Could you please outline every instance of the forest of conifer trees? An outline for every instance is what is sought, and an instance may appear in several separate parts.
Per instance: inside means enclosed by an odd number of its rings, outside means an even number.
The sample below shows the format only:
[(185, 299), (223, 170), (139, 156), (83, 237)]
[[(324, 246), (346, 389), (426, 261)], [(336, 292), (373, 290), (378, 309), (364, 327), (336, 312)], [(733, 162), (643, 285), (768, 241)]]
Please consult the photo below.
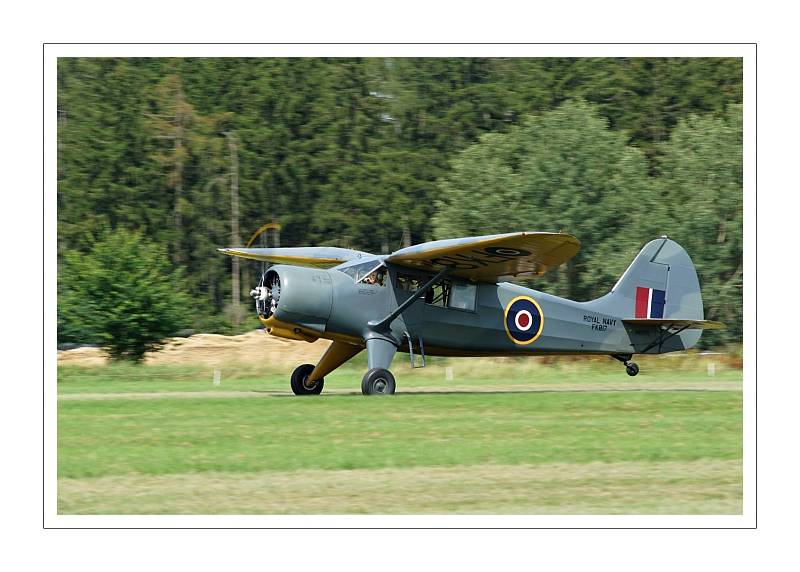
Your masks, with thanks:
[[(525, 230), (566, 231), (580, 238), (584, 250), (568, 265), (527, 285), (583, 301), (606, 293), (644, 242), (665, 233), (686, 247), (699, 270), (707, 318), (727, 322), (729, 330), (703, 337), (706, 346), (742, 341), (742, 60), (715, 58), (498, 58), (494, 59), (390, 58), (329, 59), (325, 58), (60, 58), (58, 64), (58, 196), (59, 342), (96, 343), (99, 339), (89, 307), (96, 303), (79, 267), (116, 231), (132, 232), (131, 248), (156, 248), (173, 271), (185, 315), (172, 315), (169, 328), (228, 333), (257, 326), (257, 321), (232, 309), (231, 260), (214, 249), (242, 244), (266, 222), (280, 223), (280, 246), (333, 245), (385, 253), (407, 243), (473, 234)], [(261, 270), (259, 263), (242, 264), (239, 288), (243, 305)]]

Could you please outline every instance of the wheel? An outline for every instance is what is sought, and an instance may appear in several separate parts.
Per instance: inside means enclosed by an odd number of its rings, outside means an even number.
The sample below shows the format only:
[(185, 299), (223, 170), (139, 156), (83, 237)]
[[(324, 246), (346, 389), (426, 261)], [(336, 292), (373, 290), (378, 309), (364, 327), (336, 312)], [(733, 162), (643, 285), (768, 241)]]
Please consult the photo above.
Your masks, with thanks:
[(391, 372), (385, 369), (379, 368), (373, 368), (367, 372), (362, 380), (362, 393), (365, 395), (390, 395), (395, 393), (395, 379)]
[(314, 364), (304, 364), (297, 367), (291, 375), (291, 388), (295, 395), (316, 395), (321, 393), (324, 385), (324, 379), (319, 379), (309, 384), (308, 377), (315, 368)]
[(627, 364), (626, 365), (626, 371), (629, 376), (635, 376), (639, 373), (639, 369), (638, 365), (632, 362), (631, 362)]

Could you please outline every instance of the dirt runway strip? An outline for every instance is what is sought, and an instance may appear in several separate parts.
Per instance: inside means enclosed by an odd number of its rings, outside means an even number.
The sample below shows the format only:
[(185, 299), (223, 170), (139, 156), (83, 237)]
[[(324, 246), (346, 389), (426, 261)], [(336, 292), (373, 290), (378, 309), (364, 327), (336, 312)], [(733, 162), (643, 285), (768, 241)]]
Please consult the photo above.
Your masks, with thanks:
[[(662, 382), (648, 383), (592, 384), (527, 385), (489, 386), (424, 386), (399, 389), (397, 395), (454, 394), (531, 393), (607, 392), (642, 392), (651, 391), (658, 392), (705, 391), (742, 391), (742, 383), (737, 381), (725, 381), (721, 382), (671, 384)], [(58, 401), (126, 399), (232, 398), (263, 397), (284, 397), (294, 395), (289, 391), (269, 390), (259, 391), (245, 390), (239, 391), (210, 390), (204, 391), (125, 392), (113, 393), (71, 393), (59, 395)], [(361, 395), (359, 390), (351, 388), (326, 388), (323, 395)]]

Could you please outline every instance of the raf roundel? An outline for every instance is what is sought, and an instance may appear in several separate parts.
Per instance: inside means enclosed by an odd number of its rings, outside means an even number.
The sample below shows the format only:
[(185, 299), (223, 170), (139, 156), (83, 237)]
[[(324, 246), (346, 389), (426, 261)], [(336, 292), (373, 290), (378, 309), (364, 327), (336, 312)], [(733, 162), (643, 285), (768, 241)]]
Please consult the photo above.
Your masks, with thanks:
[(535, 300), (527, 296), (520, 296), (511, 300), (506, 306), (504, 314), (505, 328), (507, 335), (515, 344), (522, 345), (530, 344), (540, 336), (543, 328), (544, 318), (541, 308)]

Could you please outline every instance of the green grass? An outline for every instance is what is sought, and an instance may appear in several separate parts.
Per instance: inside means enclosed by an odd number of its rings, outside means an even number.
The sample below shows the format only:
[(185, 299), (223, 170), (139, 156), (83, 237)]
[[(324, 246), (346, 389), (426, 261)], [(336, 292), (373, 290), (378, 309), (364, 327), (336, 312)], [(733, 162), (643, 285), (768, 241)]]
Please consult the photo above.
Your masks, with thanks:
[(628, 392), (624, 393), (546, 393), (396, 396), (392, 399), (366, 399), (360, 396), (331, 396), (325, 399), (263, 398), (146, 399), (142, 400), (67, 401), (59, 403), (59, 476), (75, 478), (133, 473), (158, 474), (212, 471), (239, 472), (399, 467), (565, 462), (718, 459), (741, 458), (741, 395), (736, 392)]
[[(741, 382), (743, 371), (715, 363), (715, 376), (709, 377), (707, 365), (713, 358), (649, 357), (635, 359), (641, 365), (641, 373), (635, 378), (627, 377), (621, 364), (609, 358), (560, 358), (548, 365), (535, 358), (503, 359), (498, 360), (429, 358), (428, 367), (412, 370), (405, 360), (407, 355), (400, 355), (392, 367), (398, 382), (398, 391), (426, 388), (442, 390), (473, 387), (520, 388), (589, 384), (596, 388), (667, 383), (672, 387), (701, 383), (713, 387), (716, 382)], [(188, 391), (274, 391), (289, 392), (288, 382), (292, 367), (256, 367), (238, 364), (226, 364), (221, 367), (221, 384), (213, 385), (213, 368), (194, 366), (155, 366), (115, 364), (107, 367), (59, 366), (58, 371), (58, 391), (59, 395), (89, 393), (134, 393)], [(360, 391), (360, 379), (366, 370), (366, 363), (362, 355), (326, 377), (326, 390)], [(446, 380), (446, 368), (452, 368), (453, 380)]]
[[(326, 377), (326, 395), (307, 398), (288, 397), (287, 371), (229, 369), (220, 386), (212, 386), (210, 372), (202, 368), (142, 367), (59, 368), (58, 443), (59, 513), (322, 513), (327, 512), (672, 513), (741, 513), (742, 399), (740, 370), (721, 368), (710, 378), (704, 363), (651, 360), (634, 381), (617, 364), (600, 361), (539, 364), (485, 361), (443, 360), (422, 371), (395, 366), (400, 393), (392, 398), (367, 398), (357, 394), (362, 370), (359, 363)], [(454, 367), (454, 380), (444, 380), (444, 367)], [(132, 399), (132, 393), (157, 393)], [(376, 489), (370, 498), (361, 491)], [(175, 392), (203, 392), (198, 396)]]

